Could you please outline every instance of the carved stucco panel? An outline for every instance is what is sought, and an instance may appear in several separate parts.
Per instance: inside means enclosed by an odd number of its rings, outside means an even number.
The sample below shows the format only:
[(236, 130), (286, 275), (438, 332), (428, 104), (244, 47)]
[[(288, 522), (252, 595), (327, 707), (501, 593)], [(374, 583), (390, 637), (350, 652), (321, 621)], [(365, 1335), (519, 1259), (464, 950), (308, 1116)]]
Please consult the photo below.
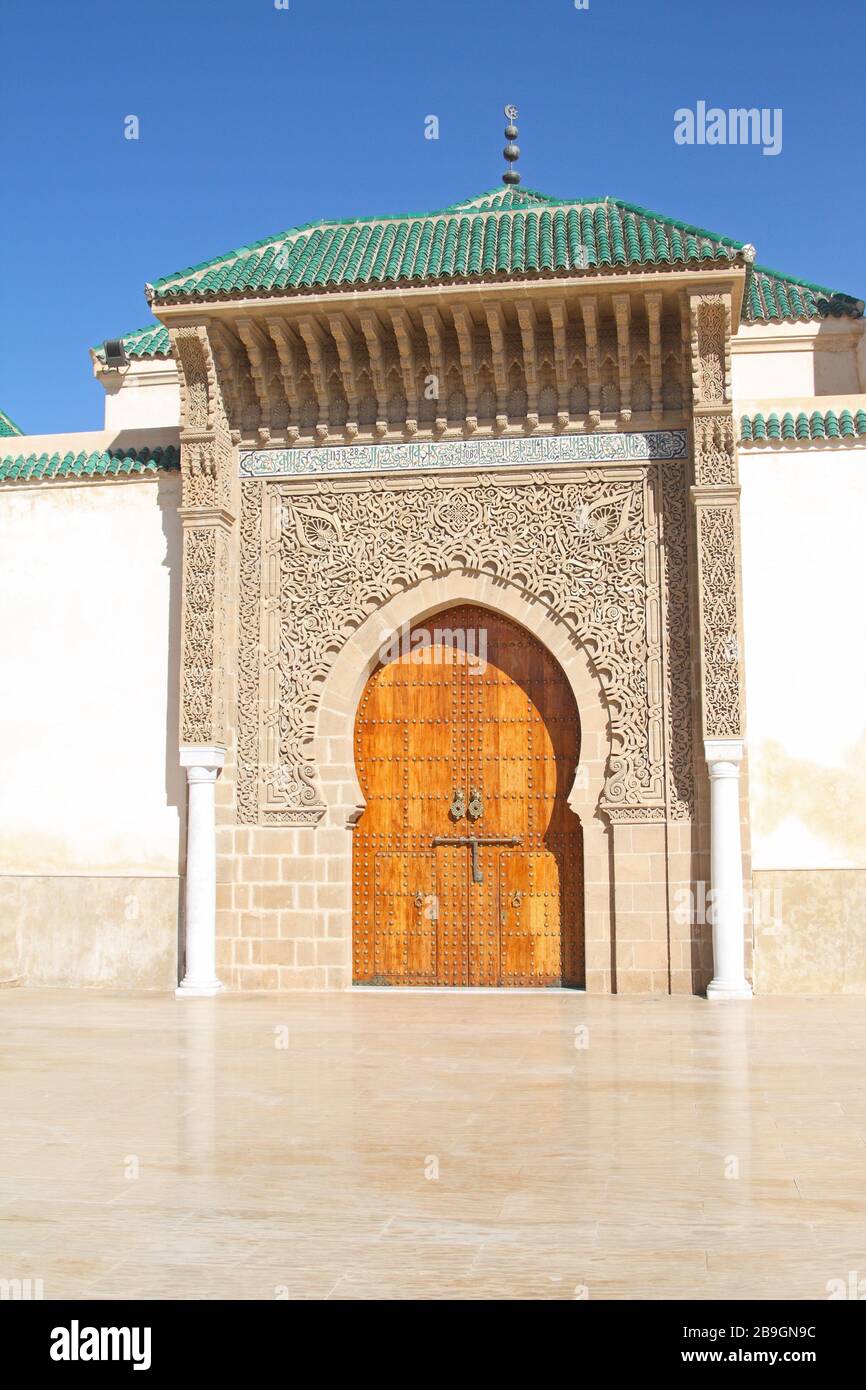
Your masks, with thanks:
[[(311, 750), (318, 695), (336, 653), (355, 629), (390, 596), (427, 575), (456, 569), (498, 576), (546, 602), (590, 652), (608, 700), (613, 739), (603, 806), (614, 819), (652, 819), (666, 816), (664, 709), (689, 703), (687, 661), (667, 648), (664, 572), (659, 561), (659, 498), (670, 535), (674, 572), (685, 588), (685, 507), (681, 466), (663, 494), (658, 464), (630, 468), (575, 470), (567, 476), (523, 475), (507, 482), (486, 476), (328, 482), (313, 488), (298, 481), (246, 481), (242, 484), (241, 647), (239, 698), (239, 818), (246, 822), (305, 824), (322, 814)], [(690, 734), (677, 733), (677, 816), (691, 812)], [(260, 661), (251, 663), (255, 641), (260, 641)], [(260, 594), (259, 612), (251, 596)]]
[(738, 738), (742, 736), (740, 670), (740, 652), (737, 598), (738, 588), (737, 565), (738, 545), (736, 504), (699, 504), (696, 512), (703, 682), (703, 724), (705, 738)]
[(231, 601), (231, 531), (234, 518), (235, 462), (214, 361), (206, 329), (199, 324), (170, 330), (173, 351), (178, 364), (181, 405), (181, 476), (184, 529), (183, 630), (181, 688), (181, 741), (185, 744), (224, 745), (226, 738), (226, 672), (228, 653), (228, 618)]
[(665, 639), (665, 680), (668, 777), (668, 815), (673, 820), (689, 820), (694, 816), (693, 711), (693, 695), (691, 673), (691, 623), (689, 575), (687, 501), (687, 464), (669, 464), (660, 473), (663, 493), (662, 508), (662, 592), (665, 603), (664, 631)]
[(696, 416), (693, 426), (694, 450), (694, 470), (696, 484), (703, 486), (733, 485), (737, 479), (737, 464), (733, 415), (728, 411)]

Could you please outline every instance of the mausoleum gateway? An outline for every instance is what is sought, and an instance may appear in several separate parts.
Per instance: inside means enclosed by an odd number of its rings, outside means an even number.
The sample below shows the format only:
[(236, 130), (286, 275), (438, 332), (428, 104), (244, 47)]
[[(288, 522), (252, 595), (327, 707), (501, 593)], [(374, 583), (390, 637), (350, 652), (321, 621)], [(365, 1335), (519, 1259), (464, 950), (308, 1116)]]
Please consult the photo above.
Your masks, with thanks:
[(861, 300), (757, 265), (754, 247), (612, 198), (562, 199), (509, 184), (432, 213), (317, 221), (149, 283), (150, 324), (91, 350), (106, 404), (102, 431), (30, 437), (1, 417), (6, 735), (3, 754), (0, 978), (9, 983), (213, 992), (376, 987), (575, 987), (606, 994), (864, 991), (864, 638), (857, 634), (866, 469), (866, 351)]

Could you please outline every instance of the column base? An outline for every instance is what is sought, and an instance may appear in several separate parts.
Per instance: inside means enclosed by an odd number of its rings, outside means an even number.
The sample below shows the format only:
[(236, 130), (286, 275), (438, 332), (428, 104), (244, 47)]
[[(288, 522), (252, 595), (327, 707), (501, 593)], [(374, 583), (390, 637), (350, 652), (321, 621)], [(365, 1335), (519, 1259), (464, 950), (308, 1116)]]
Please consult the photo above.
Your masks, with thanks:
[(706, 995), (707, 999), (751, 999), (753, 995), (753, 990), (746, 980), (738, 984), (712, 980), (707, 988)]
[(223, 990), (223, 984), (218, 980), (205, 983), (199, 983), (183, 981), (175, 990), (175, 998), (213, 997)]

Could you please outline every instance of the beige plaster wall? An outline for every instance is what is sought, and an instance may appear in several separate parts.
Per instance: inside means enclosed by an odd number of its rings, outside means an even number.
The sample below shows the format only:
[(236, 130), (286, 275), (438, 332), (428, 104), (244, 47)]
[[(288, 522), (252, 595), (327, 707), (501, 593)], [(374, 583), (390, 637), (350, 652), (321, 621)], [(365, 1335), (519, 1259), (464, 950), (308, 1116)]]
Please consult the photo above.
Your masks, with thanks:
[(857, 394), (866, 390), (864, 375), (866, 319), (826, 319), (820, 323), (762, 324), (742, 325), (732, 341), (732, 379), (735, 413), (739, 413), (741, 399), (811, 397), (816, 395)]
[(106, 393), (104, 418), (106, 429), (117, 431), (146, 428), (179, 427), (180, 413), (180, 395), (177, 368), (173, 359), (143, 359), (133, 362), (121, 372), (109, 372), (99, 369), (97, 373)]
[[(0, 610), (0, 700), (6, 714), (4, 738), (0, 744), (0, 878), (3, 882), (4, 961), (0, 960), (0, 979), (16, 972), (32, 982), (151, 984), (166, 977), (167, 940), (175, 949), (179, 860), (185, 789), (177, 762), (178, 639), (180, 582), (179, 478), (167, 474), (141, 480), (64, 482), (0, 487), (0, 551), (4, 558), (4, 602)], [(130, 894), (141, 903), (142, 917), (131, 918)], [(17, 942), (18, 963), (9, 959), (11, 940)]]
[(864, 906), (866, 875), (866, 626), (862, 600), (863, 518), (866, 513), (866, 451), (862, 448), (741, 452), (744, 611), (756, 984), (762, 992), (866, 990)]
[(756, 871), (753, 882), (755, 909), (755, 988), (760, 993), (811, 994), (846, 993), (866, 994), (866, 871), (859, 869)]
[(170, 991), (176, 984), (180, 881), (178, 877), (139, 877), (34, 875), (0, 877), (0, 901), (4, 917), (16, 925), (17, 969), (21, 981), (33, 986), (61, 986)]

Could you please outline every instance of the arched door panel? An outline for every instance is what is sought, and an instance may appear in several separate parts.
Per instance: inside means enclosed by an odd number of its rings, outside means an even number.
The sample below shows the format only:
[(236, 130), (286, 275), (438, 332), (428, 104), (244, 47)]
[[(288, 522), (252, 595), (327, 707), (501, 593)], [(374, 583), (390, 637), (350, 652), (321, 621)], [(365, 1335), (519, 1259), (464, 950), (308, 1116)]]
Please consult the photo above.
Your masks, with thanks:
[(371, 676), (360, 702), (355, 731), (356, 766), (367, 804), (353, 834), (353, 977), (356, 983), (405, 985), (534, 986), (583, 983), (581, 828), (565, 802), (579, 758), (579, 720), (573, 696), (557, 663), (528, 630), (483, 608), (462, 605), (437, 615), (405, 636), (400, 655), (382, 664)]

